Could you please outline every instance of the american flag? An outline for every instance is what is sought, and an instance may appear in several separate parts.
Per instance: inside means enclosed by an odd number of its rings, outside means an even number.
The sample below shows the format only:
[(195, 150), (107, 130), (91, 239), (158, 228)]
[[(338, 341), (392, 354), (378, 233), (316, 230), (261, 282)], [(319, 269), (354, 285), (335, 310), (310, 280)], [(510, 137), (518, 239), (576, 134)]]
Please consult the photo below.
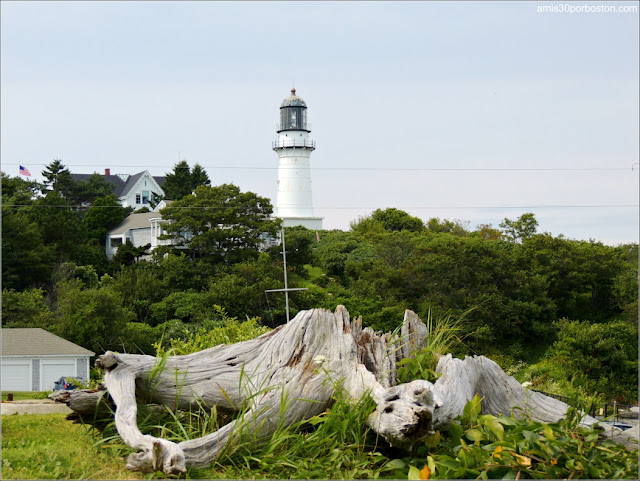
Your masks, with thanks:
[(22, 175), (30, 177), (31, 175), (31, 174), (28, 169), (21, 165), (19, 167), (19, 175)]

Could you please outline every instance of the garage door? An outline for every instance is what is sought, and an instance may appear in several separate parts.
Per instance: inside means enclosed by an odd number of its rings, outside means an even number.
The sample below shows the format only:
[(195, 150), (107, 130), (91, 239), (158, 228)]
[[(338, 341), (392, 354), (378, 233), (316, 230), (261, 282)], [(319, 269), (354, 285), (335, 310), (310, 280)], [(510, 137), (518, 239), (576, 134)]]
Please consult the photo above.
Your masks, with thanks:
[(4, 392), (6, 390), (13, 391), (31, 391), (31, 376), (30, 361), (13, 361), (3, 360), (1, 373), (2, 375), (1, 388)]
[(41, 386), (41, 390), (54, 390), (54, 382), (58, 380), (62, 377), (76, 377), (75, 360), (43, 360), (42, 363)]

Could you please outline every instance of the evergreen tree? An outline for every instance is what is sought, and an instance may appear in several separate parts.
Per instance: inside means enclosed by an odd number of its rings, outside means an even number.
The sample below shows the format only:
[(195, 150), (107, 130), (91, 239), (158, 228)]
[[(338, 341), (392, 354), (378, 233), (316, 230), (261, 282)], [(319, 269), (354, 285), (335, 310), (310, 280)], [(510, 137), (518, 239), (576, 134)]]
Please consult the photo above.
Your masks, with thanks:
[(38, 199), (29, 213), (31, 218), (38, 226), (45, 245), (51, 246), (56, 252), (59, 258), (66, 260), (74, 260), (81, 254), (86, 240), (80, 217), (70, 204), (65, 200), (61, 194), (55, 191), (50, 191), (46, 196)]
[(191, 182), (192, 190), (194, 190), (200, 185), (208, 186), (212, 184), (206, 172), (200, 164), (196, 163), (191, 173)]
[(71, 188), (67, 199), (70, 203), (80, 205), (93, 204), (96, 199), (103, 198), (107, 196), (112, 195), (115, 188), (114, 184), (105, 181), (104, 177), (98, 173), (94, 173), (85, 180), (83, 181), (71, 181)]
[(166, 175), (166, 180), (162, 187), (165, 193), (165, 199), (178, 200), (192, 193), (198, 186), (202, 185), (206, 186), (210, 185), (210, 181), (206, 172), (200, 164), (196, 164), (192, 171), (186, 161), (184, 159), (174, 166), (174, 172)]
[(98, 240), (102, 246), (105, 246), (107, 232), (120, 223), (131, 213), (132, 208), (122, 208), (113, 194), (108, 196), (96, 199), (83, 218), (82, 223), (86, 231), (87, 236)]
[(71, 173), (62, 163), (61, 159), (54, 159), (41, 174), (47, 179), (44, 184), (42, 193), (45, 194), (52, 190), (62, 195), (65, 199), (70, 197), (72, 191), (74, 182)]

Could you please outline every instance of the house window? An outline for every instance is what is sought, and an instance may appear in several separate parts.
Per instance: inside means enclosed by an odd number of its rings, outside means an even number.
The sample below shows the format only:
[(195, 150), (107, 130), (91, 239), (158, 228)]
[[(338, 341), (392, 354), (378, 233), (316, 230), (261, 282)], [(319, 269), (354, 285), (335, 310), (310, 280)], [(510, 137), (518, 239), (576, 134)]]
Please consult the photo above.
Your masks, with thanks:
[(150, 199), (150, 195), (149, 191), (143, 191), (142, 194), (142, 203), (144, 204), (148, 204)]
[(111, 238), (110, 241), (110, 245), (112, 248), (121, 246), (122, 244), (122, 239), (120, 238)]
[(140, 204), (141, 202), (141, 196), (140, 194), (136, 194), (136, 204)]

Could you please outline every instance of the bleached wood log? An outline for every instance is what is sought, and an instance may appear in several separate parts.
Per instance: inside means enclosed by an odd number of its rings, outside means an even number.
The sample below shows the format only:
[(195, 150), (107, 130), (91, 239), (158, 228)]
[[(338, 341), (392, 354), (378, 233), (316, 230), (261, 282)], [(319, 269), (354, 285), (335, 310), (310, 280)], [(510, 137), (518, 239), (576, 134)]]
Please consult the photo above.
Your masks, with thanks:
[(65, 403), (73, 412), (67, 415), (66, 419), (77, 423), (92, 424), (96, 424), (112, 415), (116, 408), (105, 386), (101, 384), (97, 389), (77, 390), (70, 391), (64, 390), (52, 392), (48, 397), (57, 402)]
[[(483, 411), (495, 414), (509, 414), (514, 407), (519, 406), (535, 420), (556, 421), (566, 412), (567, 405), (551, 398), (525, 390), (516, 380), (506, 375), (497, 364), (481, 356), (460, 360), (448, 355), (440, 359), (437, 369), (442, 375), (434, 384), (421, 380), (395, 386), (397, 362), (421, 346), (427, 329), (414, 313), (407, 310), (399, 338), (362, 328), (361, 318), (351, 321), (345, 307), (339, 306), (334, 313), (317, 309), (300, 312), (291, 322), (253, 340), (227, 346), (222, 345), (185, 356), (175, 356), (160, 360), (154, 357), (106, 352), (95, 364), (104, 370), (107, 390), (116, 406), (115, 419), (116, 426), (125, 443), (138, 451), (128, 457), (128, 469), (143, 471), (161, 470), (170, 475), (184, 472), (187, 466), (205, 466), (212, 463), (220, 451), (232, 437), (246, 435), (259, 439), (271, 435), (280, 424), (287, 425), (310, 418), (324, 411), (330, 403), (337, 385), (355, 400), (369, 394), (378, 407), (369, 417), (368, 424), (391, 444), (406, 447), (421, 441), (436, 429), (445, 429), (477, 392), (484, 397)], [(142, 434), (136, 425), (137, 402), (161, 404), (175, 410), (202, 407), (238, 411), (244, 406), (248, 409), (244, 416), (201, 438), (176, 443)], [(70, 392), (69, 405), (77, 394)]]

